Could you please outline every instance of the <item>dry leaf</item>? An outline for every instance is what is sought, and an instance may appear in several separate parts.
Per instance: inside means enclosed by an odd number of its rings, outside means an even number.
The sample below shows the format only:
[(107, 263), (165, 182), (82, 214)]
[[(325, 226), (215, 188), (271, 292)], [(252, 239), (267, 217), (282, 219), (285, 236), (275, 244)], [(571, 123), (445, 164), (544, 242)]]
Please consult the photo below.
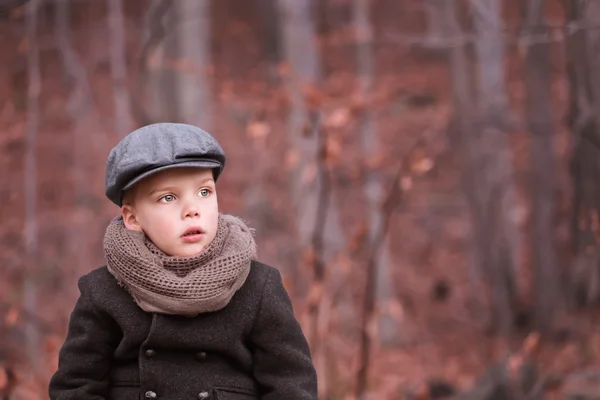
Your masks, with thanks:
[(247, 134), (250, 138), (257, 139), (264, 139), (269, 135), (271, 131), (271, 126), (264, 122), (254, 121), (249, 123), (246, 130)]
[(299, 153), (296, 149), (292, 149), (287, 152), (285, 159), (285, 164), (288, 169), (292, 169), (294, 168), (298, 165), (299, 157)]
[(380, 152), (370, 156), (366, 161), (365, 163), (368, 169), (378, 169), (382, 167), (385, 162), (385, 157), (383, 153)]
[(356, 253), (361, 250), (364, 244), (367, 237), (368, 231), (368, 227), (365, 221), (362, 221), (354, 231), (350, 239), (349, 243), (350, 253)]
[(328, 136), (325, 148), (325, 162), (330, 165), (335, 163), (340, 160), (341, 151), (342, 151), (341, 145), (337, 139), (333, 137)]
[(412, 171), (413, 171), (418, 174), (423, 174), (430, 171), (434, 167), (434, 163), (433, 159), (429, 158), (422, 158), (416, 162), (412, 165)]
[(320, 89), (316, 85), (312, 84), (305, 84), (302, 88), (304, 95), (306, 105), (310, 109), (317, 109), (321, 108), (325, 101), (325, 97)]
[(8, 375), (5, 368), (4, 367), (0, 365), (0, 391), (4, 389), (8, 386)]
[(302, 125), (301, 130), (301, 136), (305, 138), (308, 138), (313, 134), (315, 127), (311, 122), (307, 121)]
[(29, 42), (27, 38), (23, 38), (19, 43), (17, 47), (17, 52), (20, 54), (26, 54), (29, 49)]
[(14, 326), (16, 323), (18, 319), (19, 315), (19, 311), (14, 307), (12, 307), (6, 314), (4, 319), (7, 326)]
[(595, 209), (590, 211), (590, 224), (591, 224), (590, 228), (592, 232), (598, 232), (599, 230), (599, 226), (600, 226), (598, 214), (597, 209), (596, 211)]
[(25, 5), (14, 7), (11, 11), (10, 9), (9, 19), (14, 21), (15, 20), (20, 19), (25, 17), (26, 15), (27, 10), (26, 9), (27, 5), (25, 3)]
[(329, 128), (341, 128), (348, 124), (351, 114), (349, 108), (339, 108), (334, 111), (326, 118), (325, 122), (325, 126)]
[(47, 353), (53, 354), (58, 353), (59, 349), (60, 351), (61, 341), (58, 337), (54, 335), (50, 335), (44, 342), (44, 348)]
[(349, 256), (345, 253), (340, 253), (342, 254), (339, 254), (336, 260), (335, 267), (336, 265), (336, 270), (340, 272), (342, 276), (346, 277), (346, 275), (347, 277), (351, 271), (352, 273), (352, 261)]
[(292, 277), (286, 274), (284, 276), (282, 273), (282, 281), (283, 285), (289, 293), (292, 290), (293, 286), (293, 281)]
[(159, 53), (161, 52), (156, 52), (156, 51), (151, 53), (148, 59), (147, 64), (147, 68), (150, 70), (156, 70), (161, 69), (163, 61), (162, 54)]
[(317, 166), (315, 162), (314, 162), (307, 164), (302, 172), (301, 178), (301, 182), (302, 184), (306, 184), (314, 182), (315, 179), (317, 174)]
[(192, 62), (188, 59), (184, 58), (180, 58), (173, 60), (171, 63), (171, 67), (176, 70), (183, 72), (191, 72), (194, 70), (194, 66)]
[(403, 176), (400, 180), (399, 184), (401, 189), (404, 191), (406, 191), (410, 190), (413, 186), (413, 179), (409, 176)]
[(540, 334), (536, 332), (533, 332), (528, 335), (524, 341), (522, 348), (522, 351), (525, 356), (530, 357), (532, 356), (535, 351), (539, 348), (540, 342)]
[(517, 354), (510, 357), (507, 364), (508, 373), (514, 378), (514, 377), (518, 376), (519, 371), (521, 367), (523, 364), (523, 359), (521, 355)]
[(289, 77), (291, 73), (291, 68), (289, 63), (284, 61), (282, 62), (280, 62), (277, 66), (277, 70), (280, 76), (285, 77)]
[(302, 261), (304, 265), (307, 265), (311, 267), (315, 264), (316, 256), (315, 252), (314, 251), (311, 247), (307, 247), (302, 253)]
[(404, 309), (402, 305), (399, 301), (394, 299), (395, 300), (390, 300), (386, 302), (385, 309), (386, 313), (391, 316), (398, 321), (402, 320), (405, 314)]
[(307, 297), (307, 301), (309, 305), (316, 305), (320, 303), (323, 296), (323, 284), (321, 283), (312, 283), (310, 287), (309, 292)]
[(370, 317), (366, 325), (366, 331), (367, 335), (371, 341), (373, 341), (377, 339), (379, 335), (379, 328), (378, 319), (376, 313), (373, 313)]

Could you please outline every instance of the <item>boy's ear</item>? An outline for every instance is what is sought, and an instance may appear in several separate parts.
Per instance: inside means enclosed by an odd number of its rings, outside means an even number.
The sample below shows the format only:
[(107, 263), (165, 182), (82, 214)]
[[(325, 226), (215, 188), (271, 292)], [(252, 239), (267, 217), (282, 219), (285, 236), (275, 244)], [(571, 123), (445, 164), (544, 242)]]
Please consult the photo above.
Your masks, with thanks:
[(135, 214), (134, 209), (131, 205), (122, 205), (121, 212), (124, 224), (127, 229), (135, 231), (143, 231), (139, 223), (136, 218)]

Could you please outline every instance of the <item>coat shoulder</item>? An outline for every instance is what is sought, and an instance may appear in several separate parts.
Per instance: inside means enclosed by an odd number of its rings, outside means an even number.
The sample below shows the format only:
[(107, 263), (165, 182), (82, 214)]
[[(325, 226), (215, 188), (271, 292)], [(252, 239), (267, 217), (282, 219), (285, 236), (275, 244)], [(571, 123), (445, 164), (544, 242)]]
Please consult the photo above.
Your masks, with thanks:
[(242, 294), (246, 295), (250, 294), (256, 300), (260, 299), (265, 288), (270, 281), (273, 281), (274, 277), (281, 275), (278, 269), (263, 263), (259, 261), (253, 260), (251, 265), (249, 274), (244, 284), (240, 290)]
[(83, 289), (98, 290), (107, 289), (110, 287), (118, 287), (117, 281), (114, 277), (108, 270), (106, 266), (102, 266), (91, 271), (87, 273), (80, 277), (79, 282), (79, 286)]
[(253, 260), (251, 264), (251, 272), (253, 272), (262, 276), (267, 276), (271, 273), (275, 272), (279, 272), (277, 268), (268, 265), (256, 260)]
[(253, 260), (251, 264), (251, 269), (247, 281), (256, 285), (263, 286), (270, 277), (278, 275), (281, 275), (278, 269), (274, 267), (270, 266), (259, 261)]
[(116, 279), (108, 270), (106, 266), (95, 269), (82, 276), (79, 280), (78, 285), (82, 296), (87, 297), (92, 300), (93, 303), (101, 308), (112, 305), (116, 306), (121, 302), (131, 302), (132, 298), (126, 290), (120, 285)]

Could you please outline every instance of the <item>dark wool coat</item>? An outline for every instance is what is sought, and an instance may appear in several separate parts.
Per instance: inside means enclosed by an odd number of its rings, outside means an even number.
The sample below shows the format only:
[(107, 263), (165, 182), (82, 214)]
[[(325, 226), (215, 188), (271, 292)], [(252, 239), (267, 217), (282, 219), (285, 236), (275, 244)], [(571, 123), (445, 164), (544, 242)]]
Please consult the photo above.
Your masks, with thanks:
[(143, 312), (105, 267), (95, 270), (79, 279), (80, 297), (72, 313), (66, 340), (60, 352), (58, 370), (51, 379), (49, 390), (51, 400), (131, 400), (152, 399), (179, 400), (190, 399), (245, 400), (255, 399), (272, 400), (317, 400), (317, 380), (307, 342), (293, 313), (292, 305), (277, 269), (252, 261), (251, 271), (246, 281), (227, 306), (219, 311), (189, 317)]

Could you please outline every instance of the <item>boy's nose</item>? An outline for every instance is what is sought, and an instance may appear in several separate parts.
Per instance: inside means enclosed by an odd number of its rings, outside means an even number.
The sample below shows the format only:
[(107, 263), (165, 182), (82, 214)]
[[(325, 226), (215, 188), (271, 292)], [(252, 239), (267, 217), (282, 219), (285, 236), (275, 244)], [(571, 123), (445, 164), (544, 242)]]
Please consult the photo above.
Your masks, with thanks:
[(198, 209), (194, 207), (195, 208), (188, 208), (185, 214), (185, 217), (197, 217), (200, 215)]
[(200, 216), (199, 207), (191, 201), (190, 200), (184, 209), (184, 218), (191, 217), (196, 217)]
[(188, 217), (196, 217), (200, 215), (198, 210), (194, 209), (189, 209), (186, 214), (185, 216)]

